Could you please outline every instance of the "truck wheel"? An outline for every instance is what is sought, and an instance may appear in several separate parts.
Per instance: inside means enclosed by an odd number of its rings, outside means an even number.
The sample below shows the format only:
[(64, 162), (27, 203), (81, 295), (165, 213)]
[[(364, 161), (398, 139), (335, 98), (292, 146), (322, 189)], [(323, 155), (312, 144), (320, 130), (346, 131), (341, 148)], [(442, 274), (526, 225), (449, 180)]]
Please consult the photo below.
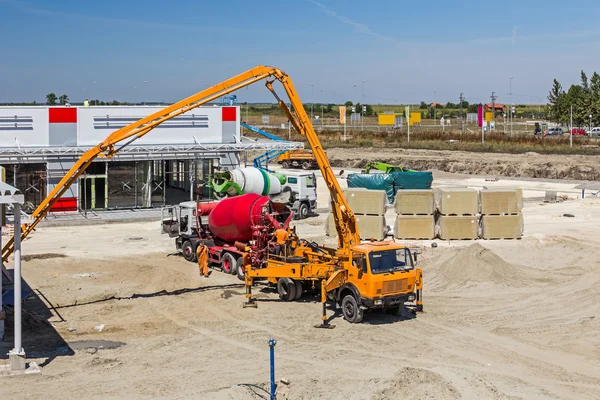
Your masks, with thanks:
[(239, 257), (236, 262), (236, 274), (239, 280), (243, 281), (245, 280), (245, 276), (244, 263), (243, 257)]
[(230, 274), (234, 273), (234, 269), (236, 265), (236, 261), (232, 254), (229, 253), (225, 253), (221, 258), (221, 270), (226, 273)]
[(307, 170), (309, 170), (311, 168), (311, 164), (308, 162), (306, 161), (301, 164), (302, 169)]
[(182, 245), (182, 252), (183, 256), (187, 261), (192, 262), (196, 262), (197, 260), (197, 255), (195, 251), (194, 247), (189, 240), (186, 240)]
[(355, 298), (352, 294), (347, 294), (342, 301), (342, 309), (343, 315), (346, 320), (351, 323), (360, 323), (363, 318), (363, 310), (359, 306)]
[(308, 205), (304, 203), (301, 203), (298, 208), (298, 213), (299, 219), (305, 219), (308, 217), (309, 209)]
[(290, 167), (290, 163), (287, 161), (283, 161), (282, 164), (282, 168), (285, 169), (289, 169)]
[(295, 299), (296, 293), (296, 286), (293, 280), (289, 278), (280, 278), (277, 283), (277, 289), (280, 299), (286, 301), (291, 301)]
[(295, 296), (294, 300), (298, 300), (302, 297), (303, 293), (303, 289), (302, 282), (300, 281), (294, 281), (295, 287)]

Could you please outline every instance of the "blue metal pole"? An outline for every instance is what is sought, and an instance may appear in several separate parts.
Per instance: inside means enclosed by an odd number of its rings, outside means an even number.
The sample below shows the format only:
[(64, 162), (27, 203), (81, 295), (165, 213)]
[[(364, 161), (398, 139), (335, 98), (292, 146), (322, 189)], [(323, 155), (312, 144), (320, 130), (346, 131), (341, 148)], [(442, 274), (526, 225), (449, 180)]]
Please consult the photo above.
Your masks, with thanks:
[(270, 369), (271, 389), (270, 400), (274, 400), (276, 399), (275, 394), (276, 389), (275, 378), (274, 357), (274, 350), (276, 343), (277, 342), (273, 339), (269, 339), (270, 355)]

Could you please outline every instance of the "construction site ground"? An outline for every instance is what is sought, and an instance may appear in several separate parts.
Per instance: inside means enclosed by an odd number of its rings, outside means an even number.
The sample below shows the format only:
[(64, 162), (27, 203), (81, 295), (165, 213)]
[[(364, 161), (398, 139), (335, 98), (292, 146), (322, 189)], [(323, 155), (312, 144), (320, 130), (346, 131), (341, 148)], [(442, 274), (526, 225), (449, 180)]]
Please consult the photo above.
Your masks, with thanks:
[[(253, 385), (269, 388), (269, 339), (276, 339), (276, 377), (289, 379), (289, 385), (280, 384), (278, 399), (586, 399), (596, 399), (600, 390), (600, 200), (588, 193), (581, 199), (581, 182), (526, 179), (486, 181), (486, 177), (435, 172), (435, 186), (523, 187), (525, 234), (521, 240), (434, 241), (407, 242), (423, 248), (418, 264), (424, 269), (424, 313), (411, 320), (380, 313), (367, 314), (363, 323), (354, 325), (344, 321), (339, 310), (328, 309), (334, 330), (315, 329), (321, 310), (315, 296), (291, 303), (280, 302), (275, 291), (257, 287), (258, 309), (242, 308), (244, 287), (236, 277), (215, 270), (208, 280), (199, 276), (197, 266), (174, 254), (174, 240), (160, 234), (158, 221), (59, 227), (40, 227), (23, 245), (25, 280), (39, 297), (41, 293), (57, 309), (44, 319), (32, 299), (25, 302), (28, 313), (25, 318), (24, 344), (29, 360), (42, 365), (41, 375), (0, 378), (0, 398), (20, 399), (109, 398), (148, 399), (258, 399), (267, 395)], [(335, 238), (324, 237), (325, 212), (296, 224), (300, 236), (335, 245)], [(545, 190), (555, 190), (567, 200), (557, 203), (543, 203)], [(329, 196), (323, 181), (319, 181), (319, 209), (326, 209)], [(0, 346), (0, 354), (8, 353), (11, 335)], [(394, 214), (390, 211), (387, 225), (392, 225)]]

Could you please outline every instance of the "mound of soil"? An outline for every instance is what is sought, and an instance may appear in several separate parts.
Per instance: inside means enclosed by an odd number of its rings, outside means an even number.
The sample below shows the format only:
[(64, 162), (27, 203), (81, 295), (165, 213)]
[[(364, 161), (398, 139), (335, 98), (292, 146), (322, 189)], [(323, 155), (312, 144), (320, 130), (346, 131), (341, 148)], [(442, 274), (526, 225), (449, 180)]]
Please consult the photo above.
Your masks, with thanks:
[(465, 248), (459, 249), (452, 249), (449, 257), (444, 257), (435, 261), (425, 270), (431, 273), (428, 286), (438, 289), (445, 289), (457, 287), (468, 287), (482, 283), (491, 284), (495, 286), (522, 287), (529, 283), (528, 274), (524, 267), (506, 262), (492, 251), (476, 243)]

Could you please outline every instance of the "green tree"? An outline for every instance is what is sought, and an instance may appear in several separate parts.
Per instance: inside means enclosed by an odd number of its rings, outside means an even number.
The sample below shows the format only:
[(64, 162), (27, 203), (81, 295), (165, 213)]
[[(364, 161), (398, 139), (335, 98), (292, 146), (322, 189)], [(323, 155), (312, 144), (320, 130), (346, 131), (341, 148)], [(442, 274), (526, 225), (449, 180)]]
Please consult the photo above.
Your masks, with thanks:
[(585, 122), (586, 115), (588, 114), (585, 110), (579, 107), (578, 104), (580, 100), (584, 95), (582, 86), (578, 85), (572, 85), (569, 89), (567, 93), (565, 98), (567, 103), (566, 106), (568, 109), (563, 111), (568, 112), (568, 116), (570, 120), (570, 107), (573, 107), (573, 122), (574, 126), (582, 126)]
[(56, 105), (57, 103), (57, 97), (55, 93), (50, 93), (46, 95), (46, 104), (49, 105)]
[(68, 101), (69, 100), (68, 95), (64, 94), (62, 94), (59, 98), (59, 102), (61, 105), (65, 105)]
[(346, 107), (351, 107), (353, 106), (353, 102), (351, 101), (346, 101), (345, 104)]
[(420, 107), (418, 108), (423, 109), (427, 109), (428, 107), (428, 105), (423, 101), (420, 102)]
[(590, 85), (591, 107), (591, 113), (593, 116), (593, 123), (596, 125), (600, 125), (600, 75), (595, 71), (590, 79)]
[(564, 102), (565, 93), (560, 83), (555, 79), (554, 80), (553, 86), (549, 93), (548, 98), (547, 112), (550, 120), (556, 122), (560, 122), (564, 117), (562, 108), (562, 104), (560, 104)]
[(366, 114), (367, 116), (371, 116), (374, 115), (374, 111), (371, 105), (366, 105)]
[(459, 107), (455, 104), (451, 102), (448, 102), (445, 107), (445, 108), (450, 109), (455, 109)]

